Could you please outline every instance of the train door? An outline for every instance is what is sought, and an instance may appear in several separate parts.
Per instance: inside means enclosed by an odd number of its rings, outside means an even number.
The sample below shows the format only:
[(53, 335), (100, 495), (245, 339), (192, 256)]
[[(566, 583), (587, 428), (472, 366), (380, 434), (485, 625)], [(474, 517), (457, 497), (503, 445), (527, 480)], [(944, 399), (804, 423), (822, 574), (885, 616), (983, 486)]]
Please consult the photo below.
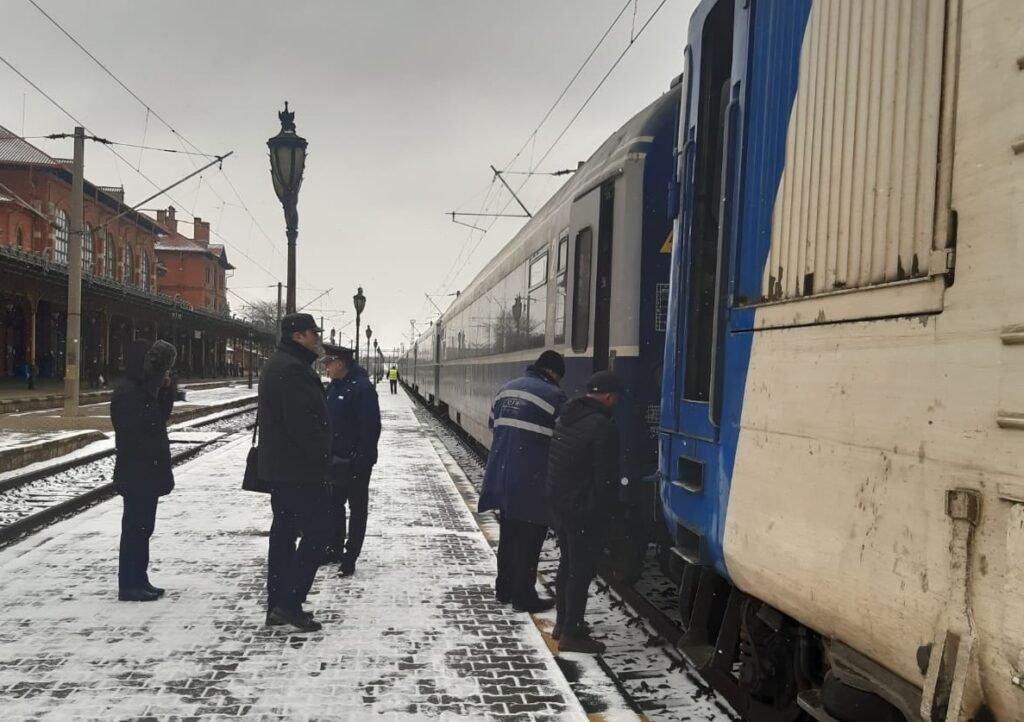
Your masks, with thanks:
[(615, 184), (613, 180), (601, 186), (600, 195), (597, 249), (593, 361), (593, 371), (603, 370), (609, 368), (612, 257), (614, 218)]
[(680, 321), (679, 377), (676, 388), (681, 392), (679, 430), (685, 435), (711, 442), (718, 441), (720, 424), (721, 380), (723, 365), (724, 292), (727, 285), (723, 272), (728, 260), (729, 173), (728, 168), (731, 128), (736, 105), (731, 98), (733, 61), (734, 5), (733, 0), (720, 0), (708, 11), (698, 43), (691, 42), (691, 61), (695, 79), (687, 105), (683, 159), (689, 182), (683, 217), (684, 257)]

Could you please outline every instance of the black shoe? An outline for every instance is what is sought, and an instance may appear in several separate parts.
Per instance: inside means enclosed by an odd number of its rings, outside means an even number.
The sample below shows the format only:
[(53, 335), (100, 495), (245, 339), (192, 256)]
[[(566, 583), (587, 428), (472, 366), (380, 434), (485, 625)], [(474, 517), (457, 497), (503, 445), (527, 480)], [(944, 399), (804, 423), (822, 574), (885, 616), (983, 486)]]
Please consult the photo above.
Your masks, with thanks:
[(346, 577), (354, 575), (355, 567), (355, 562), (347, 560), (342, 560), (340, 564), (339, 571), (339, 576)]
[(119, 590), (118, 599), (121, 601), (144, 602), (155, 601), (159, 598), (158, 594), (145, 588), (131, 588)]
[(512, 595), (502, 594), (495, 592), (495, 597), (498, 602), (502, 604), (508, 604), (512, 602)]
[(594, 639), (587, 635), (562, 635), (559, 640), (558, 649), (559, 653), (566, 652), (571, 652), (587, 654), (600, 654), (604, 652), (606, 648), (604, 644)]
[[(278, 626), (289, 623), (282, 618), (278, 616), (273, 615), (272, 611), (268, 611), (267, 613), (265, 622), (266, 626)], [(314, 616), (311, 612), (303, 611), (302, 613), (305, 618), (310, 621), (314, 620)]]
[[(556, 622), (551, 632), (551, 637), (556, 640), (560, 639), (562, 634), (563, 626), (562, 624)], [(583, 635), (589, 636), (591, 633), (591, 627), (585, 622), (580, 625), (580, 630)]]
[(167, 591), (165, 589), (154, 586), (148, 582), (142, 587), (146, 590), (157, 595), (159, 597), (163, 597)]
[(266, 624), (270, 626), (290, 625), (298, 631), (307, 632), (319, 631), (322, 627), (320, 623), (315, 621), (311, 616), (301, 610), (295, 611), (286, 610), (279, 607), (274, 607), (268, 614)]
[(522, 601), (513, 601), (513, 610), (521, 612), (538, 613), (552, 609), (555, 605), (555, 599), (542, 599), (538, 597), (533, 599)]

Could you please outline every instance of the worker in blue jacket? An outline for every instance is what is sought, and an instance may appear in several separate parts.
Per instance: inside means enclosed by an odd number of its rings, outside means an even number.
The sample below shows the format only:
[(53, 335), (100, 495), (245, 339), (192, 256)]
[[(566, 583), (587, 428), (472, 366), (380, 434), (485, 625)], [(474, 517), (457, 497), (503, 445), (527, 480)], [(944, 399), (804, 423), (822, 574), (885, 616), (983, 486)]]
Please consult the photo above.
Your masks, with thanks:
[(554, 606), (553, 600), (539, 598), (535, 589), (537, 568), (549, 518), (545, 497), (545, 479), (549, 445), (556, 419), (566, 396), (558, 385), (565, 373), (564, 357), (552, 350), (545, 350), (524, 375), (505, 384), (495, 396), (489, 421), (493, 436), (478, 507), (479, 511), (498, 510), (500, 527), (496, 597), (502, 604), (511, 602), (517, 611), (540, 612)]
[(367, 525), (370, 477), (377, 458), (377, 444), (382, 430), (378, 397), (366, 371), (355, 362), (351, 348), (324, 343), (326, 371), (331, 380), (327, 390), (327, 402), (331, 441), (331, 464), (329, 475), (332, 487), (332, 498), (337, 517), (337, 526), (328, 560), (339, 562), (341, 576), (352, 576), (363, 545)]

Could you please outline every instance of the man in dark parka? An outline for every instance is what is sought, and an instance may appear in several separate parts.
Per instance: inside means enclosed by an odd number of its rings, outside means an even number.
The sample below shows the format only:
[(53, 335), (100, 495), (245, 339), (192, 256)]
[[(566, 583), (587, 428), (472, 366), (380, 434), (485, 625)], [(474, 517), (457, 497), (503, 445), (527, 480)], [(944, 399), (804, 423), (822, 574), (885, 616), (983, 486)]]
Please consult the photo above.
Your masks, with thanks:
[(270, 532), (268, 560), (268, 625), (289, 625), (302, 631), (316, 631), (322, 627), (302, 607), (320, 565), (324, 562), (330, 526), (329, 493), (326, 486), (330, 444), (324, 386), (311, 365), (319, 357), (320, 331), (311, 315), (296, 313), (284, 316), (281, 321), (281, 343), (263, 366), (259, 381), (258, 422), (259, 426), (258, 469), (260, 479), (270, 484), (273, 520)]
[[(332, 561), (340, 561), (340, 572), (343, 577), (352, 575), (364, 541), (367, 525), (370, 477), (377, 460), (377, 446), (381, 431), (381, 422), (378, 395), (365, 370), (354, 361), (354, 354), (350, 348), (325, 344), (326, 369), (331, 381), (327, 389), (327, 401), (331, 434), (332, 473), (332, 493), (336, 525), (331, 545), (334, 555)], [(346, 520), (346, 504), (350, 513)]]
[(571, 400), (564, 406), (556, 424), (550, 446), (547, 469), (546, 494), (559, 540), (560, 560), (556, 578), (556, 623), (551, 635), (559, 641), (559, 652), (602, 653), (604, 645), (590, 637), (584, 619), (590, 582), (594, 576), (598, 559), (605, 542), (605, 532), (616, 500), (619, 475), (619, 435), (612, 416), (622, 386), (612, 371), (598, 371), (587, 381), (585, 396)]
[(171, 372), (177, 353), (171, 344), (160, 340), (154, 343), (140, 339), (133, 342), (126, 352), (127, 377), (118, 384), (111, 397), (110, 414), (115, 433), (116, 452), (113, 482), (124, 503), (119, 559), (119, 600), (124, 601), (154, 601), (164, 594), (164, 590), (152, 585), (148, 579), (149, 543), (154, 529), (158, 498), (170, 493), (174, 486), (167, 423), (172, 411), (176, 390)]

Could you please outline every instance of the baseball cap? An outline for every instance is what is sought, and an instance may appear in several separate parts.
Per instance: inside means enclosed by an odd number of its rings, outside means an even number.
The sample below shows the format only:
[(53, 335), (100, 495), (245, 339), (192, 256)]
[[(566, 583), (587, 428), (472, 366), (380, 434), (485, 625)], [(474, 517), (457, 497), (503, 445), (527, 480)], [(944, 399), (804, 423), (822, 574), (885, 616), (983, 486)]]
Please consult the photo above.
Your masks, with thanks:
[(281, 332), (282, 336), (289, 336), (291, 333), (302, 332), (309, 330), (322, 331), (317, 325), (313, 316), (309, 314), (301, 313), (292, 313), (284, 316), (281, 320)]
[(616, 393), (621, 392), (622, 388), (619, 379), (612, 371), (606, 370), (595, 372), (586, 383), (586, 391), (592, 393)]

